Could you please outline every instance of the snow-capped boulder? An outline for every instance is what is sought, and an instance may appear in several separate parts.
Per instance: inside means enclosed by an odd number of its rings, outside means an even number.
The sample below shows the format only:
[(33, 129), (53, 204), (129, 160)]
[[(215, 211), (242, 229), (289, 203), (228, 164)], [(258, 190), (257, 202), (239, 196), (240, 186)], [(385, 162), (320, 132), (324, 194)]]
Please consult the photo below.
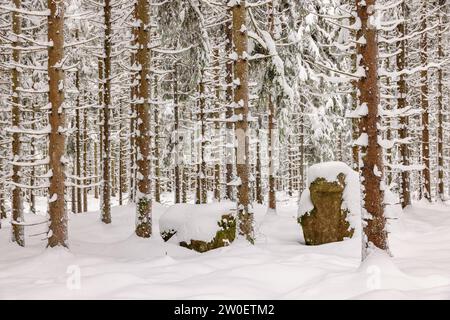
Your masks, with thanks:
[(351, 238), (356, 232), (361, 232), (360, 186), (358, 174), (347, 165), (341, 162), (327, 162), (312, 165), (308, 171), (308, 187), (302, 194), (299, 203), (298, 221), (302, 227), (306, 245), (318, 245), (326, 243), (341, 241), (347, 238)]
[(166, 241), (174, 242), (184, 247), (195, 250), (199, 252), (203, 252), (229, 245), (235, 239), (236, 227), (235, 211), (236, 205), (232, 202), (225, 201), (216, 203), (202, 204), (176, 204), (170, 207), (161, 217), (159, 221), (160, 231), (162, 238)]

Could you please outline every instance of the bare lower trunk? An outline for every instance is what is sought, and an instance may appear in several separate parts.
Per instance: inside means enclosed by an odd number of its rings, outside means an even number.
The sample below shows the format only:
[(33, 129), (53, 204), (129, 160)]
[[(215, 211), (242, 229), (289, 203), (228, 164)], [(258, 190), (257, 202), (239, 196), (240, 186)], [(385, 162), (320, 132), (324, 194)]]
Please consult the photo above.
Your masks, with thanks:
[[(233, 122), (226, 122), (226, 145), (225, 149), (226, 155), (225, 154), (226, 166), (226, 188), (225, 199), (232, 200), (233, 198), (233, 188), (230, 184), (233, 179), (233, 149), (234, 151), (232, 134), (233, 126)], [(233, 101), (233, 61), (227, 61), (226, 66), (226, 78), (225, 80), (227, 85), (226, 94), (226, 102), (227, 106), (226, 111), (226, 118), (230, 118), (234, 115), (234, 111), (231, 105)], [(225, 29), (226, 37), (226, 46), (225, 50), (227, 55), (232, 53), (233, 49), (233, 37), (232, 22), (230, 19), (230, 22), (226, 23)], [(229, 15), (232, 11), (228, 11)]]
[[(156, 202), (160, 202), (161, 187), (160, 182), (160, 159), (159, 161), (160, 155), (160, 149), (159, 142), (160, 136), (159, 132), (160, 128), (159, 127), (159, 105), (155, 104), (154, 107), (154, 135), (155, 133), (154, 142), (154, 149), (155, 167), (154, 171), (155, 175), (154, 182), (155, 180), (155, 187), (154, 194)], [(155, 81), (154, 85), (155, 89), (155, 94), (154, 99), (158, 101), (158, 85), (157, 78), (155, 75)]]
[[(401, 204), (403, 208), (411, 204), (410, 181), (410, 175), (408, 170), (403, 170), (401, 173)], [(397, 82), (399, 94), (397, 108), (400, 110), (405, 110), (406, 106), (407, 87), (405, 75), (401, 74)], [(406, 40), (402, 39), (399, 43), (400, 52), (397, 56), (397, 70), (400, 71), (406, 69)], [(410, 162), (410, 156), (409, 145), (403, 142), (400, 146), (400, 150), (401, 164), (405, 167), (409, 166)], [(409, 118), (406, 116), (401, 116), (399, 123), (400, 126), (399, 131), (399, 135), (400, 139), (406, 139), (408, 135)], [(402, 22), (397, 27), (400, 37), (404, 37), (406, 33), (406, 22)], [(402, 7), (403, 16), (406, 20), (406, 3), (402, 2)]]
[(234, 79), (239, 79), (239, 84), (237, 84), (234, 93), (235, 113), (239, 120), (235, 124), (235, 138), (237, 142), (236, 167), (237, 175), (240, 181), (238, 188), (238, 200), (237, 209), (239, 225), (238, 226), (238, 235), (246, 238), (251, 244), (255, 241), (253, 221), (254, 220), (249, 197), (249, 143), (248, 128), (249, 94), (248, 82), (249, 72), (249, 64), (247, 59), (248, 43), (248, 35), (245, 27), (246, 25), (246, 0), (241, 0), (240, 3), (234, 4), (232, 10), (233, 42), (237, 58), (234, 62)]
[(256, 149), (256, 169), (255, 167), (256, 173), (255, 183), (256, 185), (256, 201), (259, 205), (263, 203), (262, 188), (262, 180), (261, 155), (261, 151), (260, 134), (260, 130), (262, 127), (262, 119), (261, 115), (259, 116), (258, 117), (257, 136)]
[[(444, 156), (443, 139), (444, 141), (443, 116), (444, 111), (443, 108), (443, 71), (441, 66), (438, 71), (438, 96), (437, 100), (438, 104), (438, 154), (438, 194), (441, 201), (445, 200), (444, 189)], [(442, 45), (443, 27), (443, 14), (439, 13), (438, 40), (438, 53), (439, 61), (442, 61), (444, 57), (443, 44)]]
[[(85, 185), (91, 184), (90, 183), (90, 181), (87, 181), (88, 171), (87, 165), (88, 147), (87, 123), (87, 121), (88, 114), (87, 113), (87, 109), (84, 109), (83, 116), (83, 181)], [(84, 186), (83, 191), (83, 212), (87, 212), (88, 210), (88, 202), (87, 198), (88, 194), (88, 188)]]
[(384, 192), (382, 187), (383, 175), (383, 166), (382, 149), (378, 143), (379, 127), (380, 123), (379, 104), (378, 70), (377, 63), (378, 55), (377, 36), (375, 27), (370, 24), (374, 10), (369, 10), (375, 6), (375, 0), (367, 0), (365, 1), (357, 0), (357, 13), (361, 23), (362, 34), (366, 40), (366, 44), (358, 46), (358, 53), (362, 58), (360, 64), (366, 71), (366, 75), (358, 80), (358, 87), (360, 94), (360, 104), (366, 104), (368, 109), (368, 114), (360, 119), (360, 132), (367, 137), (367, 145), (363, 145), (360, 150), (362, 158), (362, 166), (361, 170), (363, 179), (362, 184), (363, 191), (362, 196), (363, 211), (366, 211), (364, 219), (364, 225), (365, 241), (363, 251), (363, 257), (367, 256), (367, 251), (372, 245), (388, 252), (387, 234), (385, 226), (386, 222), (384, 214)]
[[(17, 224), (23, 222), (22, 191), (20, 187), (20, 166), (12, 164), (12, 197), (11, 201), (12, 221), (12, 241), (21, 246), (25, 246), (24, 231), (24, 227)], [(11, 77), (12, 87), (12, 112), (11, 116), (12, 120), (11, 124), (13, 128), (19, 128), (20, 124), (20, 105), (19, 90), (21, 84), (19, 68), (17, 67), (12, 69)], [(17, 131), (12, 134), (12, 161), (20, 161), (20, 156), (21, 146), (20, 135)], [(21, 14), (17, 12), (12, 12), (12, 26), (14, 35), (20, 35), (22, 28), (22, 21)], [(15, 64), (20, 64), (20, 49), (15, 49), (16, 46), (20, 46), (20, 38), (16, 36), (12, 44), (13, 46), (12, 57)], [(19, 9), (21, 8), (21, 0), (14, 0), (14, 6)]]
[(104, 66), (103, 103), (103, 132), (102, 136), (103, 146), (103, 157), (101, 161), (103, 169), (103, 176), (101, 214), (101, 221), (107, 224), (111, 223), (111, 182), (110, 180), (111, 176), (110, 167), (111, 163), (110, 146), (110, 124), (111, 90), (111, 39), (112, 35), (111, 16), (111, 0), (105, 0), (104, 7), (104, 24), (105, 28), (104, 51), (103, 68)]
[(429, 104), (428, 97), (429, 93), (428, 86), (428, 72), (426, 66), (428, 62), (428, 37), (426, 29), (427, 27), (427, 20), (426, 16), (429, 14), (427, 8), (427, 1), (424, 0), (422, 10), (422, 23), (421, 27), (422, 31), (420, 45), (421, 48), (420, 53), (420, 58), (423, 68), (420, 73), (421, 77), (421, 95), (422, 117), (422, 164), (425, 166), (422, 172), (424, 189), (423, 193), (423, 197), (429, 201), (431, 201), (431, 187), (430, 164), (430, 153), (429, 146), (430, 148), (429, 125)]
[(274, 114), (275, 112), (275, 107), (271, 97), (269, 97), (268, 123), (268, 148), (269, 170), (269, 195), (268, 193), (269, 205), (268, 203), (269, 210), (276, 211), (276, 192), (274, 170), (274, 144), (275, 120)]
[(178, 84), (178, 64), (174, 64), (173, 83), (173, 90), (174, 112), (174, 125), (175, 143), (174, 160), (175, 164), (174, 169), (174, 175), (175, 203), (181, 203), (181, 188), (182, 188), (181, 184), (180, 159), (183, 157), (180, 157), (180, 145), (179, 122), (179, 107)]
[(49, 115), (49, 122), (51, 129), (49, 137), (48, 155), (50, 159), (49, 166), (53, 176), (50, 178), (48, 212), (50, 221), (48, 239), (48, 246), (52, 247), (59, 246), (67, 247), (67, 218), (64, 195), (65, 187), (65, 172), (64, 174), (65, 163), (63, 157), (65, 150), (65, 134), (60, 131), (65, 125), (65, 115), (62, 106), (64, 99), (64, 89), (62, 85), (64, 82), (64, 72), (61, 66), (64, 54), (64, 1), (48, 0), (48, 8), (50, 12), (48, 19), (48, 41), (53, 44), (48, 49), (49, 100), (51, 107)]
[(151, 157), (150, 148), (151, 138), (150, 134), (149, 85), (148, 81), (150, 66), (150, 8), (148, 0), (138, 0), (136, 9), (137, 21), (139, 25), (137, 32), (137, 39), (138, 47), (136, 57), (137, 62), (140, 68), (139, 75), (140, 75), (138, 91), (138, 103), (136, 104), (137, 114), (137, 127), (138, 133), (136, 137), (137, 153), (137, 170), (138, 174), (137, 179), (136, 212), (136, 234), (140, 237), (147, 238), (151, 236), (152, 232), (152, 225), (151, 208), (152, 204), (151, 197), (151, 183), (150, 179), (151, 169)]

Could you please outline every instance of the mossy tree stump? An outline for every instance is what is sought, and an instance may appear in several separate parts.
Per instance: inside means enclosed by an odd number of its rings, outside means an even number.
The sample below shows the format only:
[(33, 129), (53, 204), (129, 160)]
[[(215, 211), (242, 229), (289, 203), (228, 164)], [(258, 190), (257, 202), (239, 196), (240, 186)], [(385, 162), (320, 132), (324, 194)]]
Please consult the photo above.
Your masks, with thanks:
[(298, 221), (302, 227), (306, 245), (318, 245), (333, 242), (342, 241), (346, 238), (351, 238), (354, 232), (354, 228), (350, 228), (350, 224), (347, 219), (348, 210), (342, 209), (343, 198), (343, 194), (345, 187), (345, 175), (341, 173), (338, 177), (337, 181), (330, 182), (323, 178), (318, 178), (311, 183), (309, 189), (310, 199), (315, 208), (298, 218)]
[[(178, 242), (182, 246), (202, 253), (211, 250), (226, 246), (235, 240), (236, 230), (236, 220), (233, 214), (224, 214), (221, 218), (217, 223), (217, 231), (214, 237), (210, 242), (201, 240), (191, 239), (189, 243), (185, 241)], [(177, 232), (177, 230), (169, 230), (161, 233), (162, 238), (167, 241), (174, 236)]]

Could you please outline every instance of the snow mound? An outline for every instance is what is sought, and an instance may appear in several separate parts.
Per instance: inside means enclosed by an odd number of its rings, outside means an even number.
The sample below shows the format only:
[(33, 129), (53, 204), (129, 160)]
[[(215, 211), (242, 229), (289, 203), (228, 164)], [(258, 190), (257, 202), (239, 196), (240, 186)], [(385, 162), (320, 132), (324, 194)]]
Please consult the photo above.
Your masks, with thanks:
[(236, 204), (229, 201), (225, 201), (221, 202), (218, 202), (206, 204), (176, 204), (168, 208), (159, 220), (160, 234), (177, 232), (170, 240), (172, 241), (189, 243), (192, 240), (196, 240), (208, 242), (214, 238), (219, 229), (218, 222), (222, 220), (222, 216), (232, 213), (236, 208)]
[(343, 194), (342, 210), (349, 210), (346, 219), (350, 224), (350, 227), (355, 229), (354, 235), (359, 235), (361, 231), (361, 205), (360, 184), (358, 172), (356, 172), (346, 164), (342, 162), (333, 161), (331, 162), (325, 162), (312, 165), (308, 170), (307, 179), (308, 188), (304, 190), (299, 201), (298, 218), (299, 218), (311, 211), (314, 207), (310, 197), (309, 186), (318, 178), (323, 178), (329, 182), (337, 182), (339, 174), (344, 174), (345, 178), (345, 188)]

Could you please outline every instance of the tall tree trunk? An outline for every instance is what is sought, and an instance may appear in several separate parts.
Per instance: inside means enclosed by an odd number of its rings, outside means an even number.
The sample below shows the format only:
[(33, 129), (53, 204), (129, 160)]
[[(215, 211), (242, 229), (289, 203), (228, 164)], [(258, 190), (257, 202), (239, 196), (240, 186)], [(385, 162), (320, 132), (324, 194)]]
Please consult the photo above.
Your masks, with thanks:
[(110, 167), (111, 163), (110, 144), (110, 124), (111, 90), (111, 47), (112, 33), (111, 18), (112, 12), (111, 0), (105, 0), (104, 5), (104, 48), (103, 66), (104, 70), (103, 91), (103, 132), (102, 136), (103, 146), (103, 159), (102, 157), (103, 176), (101, 214), (101, 221), (107, 224), (111, 223), (111, 176)]
[[(34, 187), (36, 182), (36, 167), (32, 165), (31, 170), (30, 181), (30, 185), (32, 188), (29, 190), (30, 198), (29, 202), (30, 206), (30, 212), (32, 213), (36, 213), (36, 199), (33, 187)], [(36, 155), (36, 140), (34, 137), (30, 137), (30, 155), (32, 159), (34, 159)], [(34, 103), (32, 106), (32, 127), (31, 125), (32, 130), (36, 130), (36, 124), (35, 126), (36, 116), (36, 106)]]
[[(130, 55), (130, 63), (133, 68), (131, 76), (130, 97), (130, 142), (129, 146), (130, 162), (129, 172), (130, 176), (129, 199), (130, 204), (135, 202), (136, 190), (137, 183), (136, 182), (136, 157), (137, 153), (136, 138), (136, 116), (137, 112), (136, 105), (136, 100), (138, 93), (138, 87), (135, 82), (136, 82), (136, 72), (134, 69), (136, 65), (136, 50), (138, 33), (138, 29), (134, 25), (132, 28), (132, 33), (133, 37), (131, 43), (133, 50)], [(137, 2), (135, 2), (133, 16), (136, 21), (137, 19)]]
[(215, 89), (215, 109), (217, 110), (214, 114), (215, 123), (214, 132), (214, 136), (215, 142), (214, 146), (215, 150), (215, 154), (214, 179), (214, 198), (217, 202), (221, 200), (221, 169), (220, 171), (221, 166), (220, 157), (221, 159), (220, 145), (216, 142), (220, 141), (220, 134), (221, 134), (219, 118), (220, 114), (219, 112), (221, 99), (220, 72), (219, 50), (217, 47), (214, 51), (215, 67), (214, 77)]
[(304, 171), (305, 151), (305, 143), (304, 138), (305, 134), (304, 125), (305, 118), (304, 111), (304, 106), (305, 105), (301, 104), (300, 111), (300, 119), (299, 123), (300, 127), (300, 140), (299, 147), (300, 159), (299, 172), (300, 176), (299, 187), (299, 195), (300, 197), (304, 189), (305, 183)]
[(49, 219), (50, 221), (48, 239), (48, 246), (52, 247), (59, 246), (67, 247), (67, 217), (64, 194), (65, 188), (64, 184), (65, 178), (63, 157), (65, 149), (65, 135), (61, 130), (65, 125), (65, 114), (62, 105), (64, 98), (64, 71), (61, 65), (64, 54), (64, 1), (48, 0), (48, 8), (50, 12), (48, 19), (48, 41), (53, 44), (48, 49), (49, 100), (51, 107), (49, 118), (51, 130), (49, 137), (48, 153), (50, 158), (49, 165), (52, 174), (48, 193), (50, 197), (48, 205)]
[(363, 251), (363, 257), (367, 256), (369, 248), (373, 245), (388, 252), (387, 234), (385, 226), (386, 222), (384, 214), (384, 192), (382, 187), (383, 175), (383, 167), (382, 148), (378, 143), (379, 127), (380, 123), (379, 104), (378, 65), (377, 67), (378, 53), (377, 34), (376, 27), (370, 23), (376, 2), (375, 0), (357, 0), (357, 13), (360, 20), (362, 33), (366, 43), (358, 45), (358, 53), (362, 58), (360, 62), (365, 71), (366, 75), (358, 80), (358, 87), (360, 94), (360, 104), (366, 104), (368, 109), (368, 114), (361, 118), (360, 125), (360, 130), (361, 134), (367, 137), (367, 145), (361, 146), (362, 166), (362, 175), (363, 179), (362, 184), (363, 191), (362, 195), (363, 207), (363, 211), (365, 211), (364, 224), (365, 241)]
[[(12, 167), (12, 197), (11, 201), (12, 219), (12, 240), (21, 246), (25, 246), (24, 231), (24, 227), (18, 224), (23, 222), (22, 192), (19, 186), (21, 173), (20, 172), (20, 166), (13, 164)], [(21, 87), (20, 72), (20, 68), (15, 66), (12, 70), (11, 78), (12, 86), (12, 113), (11, 115), (13, 128), (19, 128), (20, 124), (20, 116), (21, 112), (20, 105), (19, 88)], [(12, 12), (12, 25), (13, 33), (15, 36), (13, 43), (12, 57), (15, 64), (20, 64), (20, 49), (15, 48), (20, 45), (19, 36), (22, 30), (22, 21), (21, 14), (17, 12)], [(20, 136), (20, 132), (12, 132), (12, 160), (16, 162), (20, 161), (21, 145)], [(17, 9), (21, 9), (21, 0), (14, 0), (14, 5)]]
[[(84, 109), (83, 116), (83, 179), (84, 185), (90, 184), (90, 180), (88, 184), (87, 178), (88, 176), (87, 160), (88, 152), (88, 145), (87, 124), (87, 119), (88, 115), (87, 113), (87, 109)], [(87, 212), (88, 210), (88, 189), (85, 185), (83, 188), (83, 212)]]
[[(225, 152), (226, 168), (226, 188), (225, 199), (229, 200), (233, 200), (233, 188), (230, 184), (233, 179), (233, 162), (234, 140), (232, 132), (234, 127), (233, 123), (229, 121), (230, 122), (226, 122), (226, 148)], [(234, 111), (232, 107), (233, 97), (233, 60), (227, 60), (226, 65), (226, 78), (225, 80), (227, 85), (226, 90), (226, 118), (230, 118), (234, 115)], [(230, 21), (225, 24), (226, 42), (225, 50), (227, 55), (233, 53), (233, 30), (232, 21), (230, 16)], [(227, 14), (231, 15), (231, 11), (229, 9)]]
[(123, 110), (122, 103), (120, 104), (119, 121), (119, 191), (119, 205), (123, 205), (123, 193), (127, 191), (126, 187), (125, 178), (125, 165), (124, 158), (125, 160), (124, 147), (124, 138), (122, 132), (124, 130), (123, 119), (123, 114), (124, 114)]
[(175, 197), (175, 203), (181, 203), (181, 188), (180, 165), (180, 159), (183, 157), (180, 157), (180, 146), (179, 123), (179, 105), (178, 82), (178, 64), (176, 63), (174, 64), (173, 83), (173, 90), (174, 112), (174, 131), (175, 138), (174, 136), (175, 141), (174, 158), (175, 165), (174, 169)]
[(149, 87), (150, 51), (150, 6), (148, 0), (138, 0), (136, 9), (137, 21), (139, 25), (137, 33), (137, 39), (138, 47), (136, 57), (137, 62), (139, 66), (139, 77), (138, 101), (136, 105), (138, 122), (136, 124), (138, 132), (136, 138), (136, 142), (138, 151), (137, 160), (137, 187), (138, 191), (136, 197), (136, 234), (140, 237), (149, 238), (152, 233), (152, 223), (151, 210), (152, 206), (151, 193), (151, 182), (150, 178), (151, 170), (151, 160), (150, 147), (151, 139), (150, 132)]
[(263, 204), (262, 187), (262, 177), (261, 156), (261, 148), (260, 135), (260, 131), (262, 127), (262, 117), (260, 114), (258, 117), (257, 134), (256, 132), (257, 137), (256, 146), (256, 169), (255, 167), (256, 173), (255, 183), (256, 185), (256, 202), (259, 204)]
[[(77, 90), (76, 105), (75, 115), (76, 121), (75, 119), (76, 129), (76, 178), (77, 176), (76, 183), (78, 185), (84, 184), (84, 180), (81, 180), (82, 175), (81, 172), (81, 131), (80, 108), (80, 96), (79, 73), (78, 69), (75, 74), (75, 85)], [(76, 209), (77, 209), (76, 213), (82, 212), (82, 189), (78, 186), (76, 188)]]
[[(444, 139), (443, 118), (443, 73), (442, 66), (437, 70), (438, 76), (437, 82), (438, 90), (437, 98), (438, 106), (438, 160), (438, 194), (441, 201), (445, 201), (444, 188), (444, 152), (443, 143)], [(439, 12), (438, 39), (438, 62), (440, 62), (444, 59), (443, 42), (442, 44), (443, 32), (443, 19), (442, 8)]]
[[(276, 191), (275, 182), (274, 143), (275, 134), (276, 126), (276, 113), (275, 108), (274, 97), (271, 92), (269, 92), (268, 103), (268, 148), (269, 172), (269, 183), (268, 206), (269, 212), (276, 213)], [(269, 32), (272, 38), (274, 35), (274, 29), (275, 25), (274, 16), (274, 6), (273, 1), (268, 3), (268, 18)]]
[(238, 235), (246, 238), (250, 243), (254, 243), (255, 237), (254, 238), (253, 214), (251, 211), (251, 205), (249, 197), (249, 148), (248, 125), (249, 101), (249, 89), (248, 85), (249, 69), (249, 64), (247, 59), (248, 43), (248, 35), (246, 29), (246, 0), (241, 0), (240, 3), (235, 3), (232, 8), (232, 18), (233, 42), (237, 58), (234, 62), (234, 78), (239, 81), (234, 91), (235, 114), (239, 120), (235, 122), (235, 138), (238, 144), (236, 158), (236, 169), (240, 182), (238, 188), (237, 214), (238, 212)]
[[(154, 148), (155, 167), (154, 171), (155, 175), (155, 187), (154, 194), (156, 202), (160, 202), (161, 188), (160, 176), (161, 176), (160, 162), (159, 157), (160, 159), (160, 149), (159, 142), (160, 138), (159, 129), (160, 131), (159, 122), (159, 105), (155, 103), (154, 108), (154, 134), (155, 132), (154, 141)], [(158, 85), (157, 76), (155, 76), (154, 79), (155, 94), (154, 99), (159, 102), (158, 95)]]
[(431, 201), (431, 188), (430, 165), (430, 153), (429, 146), (430, 148), (429, 125), (429, 104), (428, 97), (429, 93), (428, 86), (428, 71), (426, 68), (428, 61), (428, 37), (426, 29), (427, 27), (427, 19), (428, 11), (427, 5), (428, 1), (424, 0), (422, 6), (422, 16), (421, 29), (422, 31), (420, 43), (420, 59), (423, 68), (420, 73), (421, 77), (421, 95), (422, 117), (422, 164), (425, 166), (422, 172), (424, 188), (423, 197), (429, 201)]
[[(406, 22), (402, 21), (397, 27), (399, 36), (402, 40), (399, 41), (398, 46), (400, 50), (396, 57), (397, 69), (400, 72), (406, 68), (406, 41), (404, 38), (406, 34)], [(401, 204), (403, 208), (411, 204), (410, 181), (410, 174), (408, 170), (402, 170), (401, 175)], [(407, 89), (406, 78), (405, 74), (401, 74), (398, 79), (397, 83), (399, 95), (397, 102), (397, 106), (398, 110), (405, 110), (406, 106)], [(404, 115), (400, 117), (399, 126), (399, 135), (400, 139), (406, 139), (408, 136), (409, 117)], [(400, 150), (401, 164), (405, 167), (409, 166), (410, 162), (410, 153), (408, 143), (402, 143), (400, 146)], [(406, 2), (403, 2), (401, 6), (402, 16), (406, 21)]]
[(276, 212), (276, 192), (275, 179), (274, 170), (275, 172), (274, 163), (274, 146), (275, 126), (276, 128), (275, 121), (276, 121), (274, 115), (275, 111), (275, 107), (271, 97), (269, 97), (268, 120), (268, 137), (267, 135), (268, 143), (268, 148), (269, 170), (269, 190), (268, 199), (269, 203), (268, 205), (269, 211)]

